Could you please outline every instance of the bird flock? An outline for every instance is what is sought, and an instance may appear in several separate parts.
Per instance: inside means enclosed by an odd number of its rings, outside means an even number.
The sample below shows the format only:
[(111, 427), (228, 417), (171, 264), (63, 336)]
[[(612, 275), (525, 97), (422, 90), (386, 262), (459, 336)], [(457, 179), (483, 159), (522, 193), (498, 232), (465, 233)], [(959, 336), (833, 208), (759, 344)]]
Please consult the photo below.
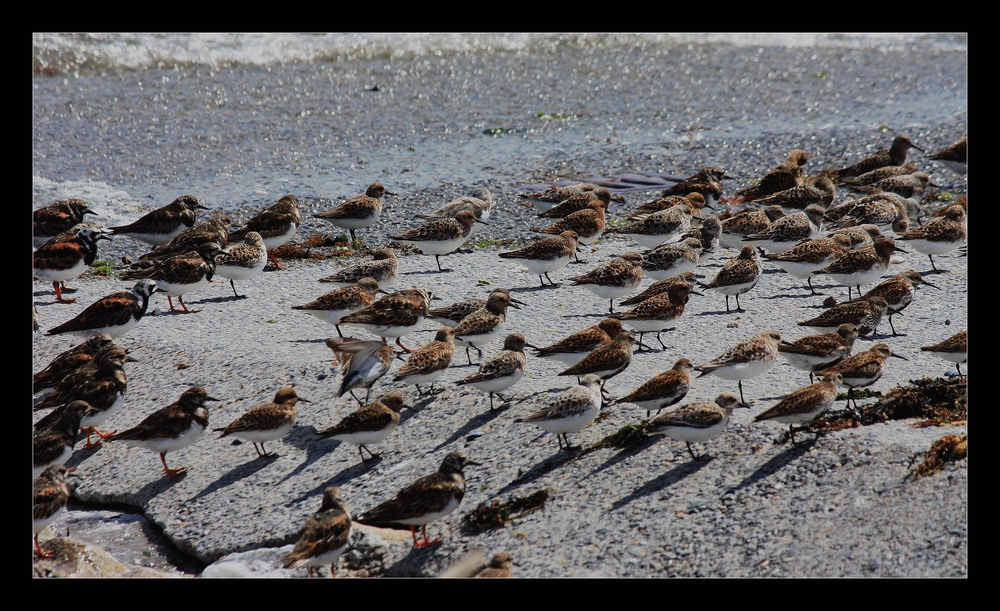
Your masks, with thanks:
[[(939, 290), (928, 276), (947, 273), (933, 259), (963, 247), (967, 236), (966, 200), (935, 209), (920, 201), (931, 181), (906, 154), (918, 146), (901, 134), (889, 146), (846, 167), (805, 173), (811, 155), (797, 148), (781, 163), (728, 196), (723, 168), (707, 166), (649, 201), (633, 203), (601, 186), (583, 183), (518, 194), (519, 203), (536, 211), (538, 239), (498, 253), (495, 265), (509, 271), (510, 284), (473, 299), (445, 304), (426, 286), (401, 286), (400, 254), (435, 256), (433, 273), (449, 274), (440, 259), (459, 250), (496, 209), (486, 187), (429, 211), (416, 211), (410, 228), (384, 236), (390, 245), (315, 281), (336, 287), (289, 309), (289, 315), (308, 314), (332, 326), (337, 336), (325, 339), (338, 374), (331, 393), (336, 399), (349, 395), (358, 405), (334, 425), (317, 427), (316, 440), (332, 439), (356, 446), (362, 465), (380, 456), (372, 450), (401, 427), (400, 411), (434, 400), (443, 384), (476, 389), (491, 412), (508, 406), (512, 423), (531, 425), (556, 437), (558, 452), (578, 451), (571, 441), (605, 410), (628, 404), (647, 411), (641, 430), (682, 442), (693, 461), (700, 458), (691, 444), (706, 444), (726, 431), (735, 409), (756, 409), (744, 394), (743, 382), (766, 373), (780, 356), (810, 381), (752, 418), (786, 424), (791, 443), (834, 406), (840, 388), (848, 391), (844, 409), (859, 410), (854, 391), (877, 383), (892, 359), (919, 358), (893, 352), (891, 339), (900, 336), (893, 322), (925, 289)], [(298, 198), (288, 194), (235, 229), (225, 213), (198, 219), (205, 206), (188, 194), (128, 224), (104, 228), (84, 218), (96, 213), (78, 198), (57, 202), (34, 211), (34, 279), (52, 286), (56, 303), (75, 304), (66, 283), (84, 274), (97, 260), (100, 241), (129, 239), (150, 248), (107, 283), (128, 283), (56, 324), (39, 324), (37, 306), (32, 309), (38, 338), (74, 334), (84, 341), (34, 368), (33, 413), (46, 412), (33, 425), (34, 543), (37, 556), (48, 556), (36, 538), (64, 507), (73, 487), (70, 460), (73, 454), (120, 442), (158, 453), (165, 477), (179, 479), (187, 468), (168, 466), (167, 455), (197, 443), (206, 431), (251, 442), (259, 459), (275, 457), (264, 445), (284, 438), (297, 423), (297, 404), (318, 400), (299, 396), (291, 385), (274, 389), (273, 400), (254, 406), (223, 427), (209, 427), (209, 403), (226, 400), (194, 385), (129, 429), (115, 430), (127, 398), (129, 351), (114, 341), (142, 324), (154, 294), (166, 294), (170, 314), (196, 314), (183, 297), (227, 279), (235, 299), (255, 299), (235, 287), (270, 269), (284, 269), (273, 250), (293, 239), (304, 224)], [(389, 499), (345, 500), (339, 486), (325, 488), (318, 511), (304, 518), (300, 538), (281, 563), (287, 569), (328, 567), (335, 577), (338, 558), (349, 548), (353, 524), (409, 527), (414, 547), (434, 546), (426, 527), (457, 510), (465, 493), (465, 470), (482, 466), (460, 450), (445, 455), (438, 469), (412, 482), (398, 482), (398, 493)], [(845, 299), (795, 322), (814, 333), (790, 338), (786, 320), (752, 332), (714, 358), (701, 362), (685, 357), (683, 340), (668, 346), (661, 336), (683, 326), (689, 300), (725, 296), (725, 315), (736, 320), (767, 269), (783, 272), (767, 279), (810, 297), (820, 294), (812, 279), (822, 277), (847, 290)], [(581, 294), (581, 288), (602, 300), (607, 310), (592, 313), (601, 321), (546, 343), (507, 320), (509, 311), (541, 319), (559, 315), (547, 305), (546, 294)], [(313, 216), (315, 223), (354, 233), (372, 228), (382, 216), (387, 187), (375, 182), (362, 193)], [(635, 389), (608, 385), (637, 359), (681, 353)], [(516, 400), (514, 393), (535, 360), (559, 364), (549, 392)], [(920, 349), (959, 366), (967, 362), (967, 330)], [(737, 383), (731, 391), (692, 400), (698, 378), (711, 375)], [(579, 256), (601, 251), (602, 237), (635, 245), (610, 261), (590, 263)], [(926, 157), (965, 174), (965, 138), (959, 144)], [(918, 252), (927, 256), (931, 270), (890, 273), (897, 256)], [(502, 551), (483, 575), (511, 576), (512, 557)], [(419, 345), (415, 338), (430, 326), (434, 339)], [(446, 377), (465, 360), (472, 373)], [(609, 210), (622, 206), (626, 221), (613, 221)], [(859, 337), (873, 343), (868, 350), (854, 350)], [(521, 267), (539, 283), (517, 280)], [(584, 269), (553, 280), (571, 265)], [(266, 282), (280, 283), (281, 273), (265, 275)], [(659, 349), (643, 342), (655, 333)], [(351, 514), (363, 501), (369, 509)]]

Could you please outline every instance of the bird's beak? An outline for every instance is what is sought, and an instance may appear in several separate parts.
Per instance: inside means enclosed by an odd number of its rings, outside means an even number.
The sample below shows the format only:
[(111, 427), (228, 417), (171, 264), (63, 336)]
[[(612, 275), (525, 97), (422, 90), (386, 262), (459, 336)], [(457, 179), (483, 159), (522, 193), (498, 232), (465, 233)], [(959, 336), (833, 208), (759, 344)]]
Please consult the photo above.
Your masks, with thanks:
[[(485, 225), (490, 225), (487, 222), (477, 218), (474, 222), (475, 223), (477, 223)], [(467, 463), (470, 464), (472, 463)]]
[(509, 304), (513, 306), (517, 309), (520, 309), (519, 305), (527, 305), (527, 304), (516, 299), (512, 297), (509, 301)]
[(890, 356), (896, 358), (901, 359), (905, 361), (909, 361), (910, 360), (900, 355), (894, 353), (890, 353)]

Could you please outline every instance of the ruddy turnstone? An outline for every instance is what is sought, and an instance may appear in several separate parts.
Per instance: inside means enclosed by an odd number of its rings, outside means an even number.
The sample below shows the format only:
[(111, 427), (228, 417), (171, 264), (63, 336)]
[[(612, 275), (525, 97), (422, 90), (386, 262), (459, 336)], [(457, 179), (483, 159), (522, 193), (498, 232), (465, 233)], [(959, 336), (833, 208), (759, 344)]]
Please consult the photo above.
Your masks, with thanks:
[[(444, 518), (457, 509), (465, 493), (465, 483), (464, 470), (466, 466), (480, 464), (469, 459), (461, 452), (455, 451), (447, 455), (436, 472), (422, 477), (400, 490), (394, 497), (359, 515), (355, 521), (372, 526), (380, 526), (392, 524), (409, 525), (415, 547), (434, 545), (440, 541), (440, 537), (429, 541), (426, 532), (426, 526), (434, 521)], [(421, 526), (422, 539), (418, 541), (416, 533), (416, 526)]]
[(830, 366), (849, 356), (853, 350), (854, 343), (859, 334), (858, 326), (852, 323), (844, 323), (839, 325), (836, 331), (825, 333), (805, 336), (793, 342), (781, 341), (778, 346), (779, 354), (785, 358), (795, 368), (809, 372), (810, 378), (810, 383), (814, 383), (814, 373)]
[(879, 237), (872, 246), (853, 249), (846, 252), (826, 267), (813, 271), (812, 274), (821, 274), (826, 275), (838, 283), (849, 288), (849, 300), (853, 289), (857, 286), (858, 296), (862, 295), (860, 286), (869, 284), (878, 280), (885, 274), (888, 269), (893, 252), (900, 251), (893, 239), (885, 237)]
[(462, 196), (440, 207), (431, 213), (423, 214), (417, 214), (416, 217), (425, 220), (437, 220), (454, 218), (460, 210), (466, 209), (474, 213), (477, 219), (488, 220), (492, 206), (492, 194), (486, 187), (477, 187), (470, 196)]
[(693, 283), (695, 283), (697, 276), (692, 272), (684, 272), (684, 273), (656, 281), (639, 294), (619, 302), (622, 306), (639, 304), (646, 300), (661, 294), (666, 293), (670, 286), (677, 284), (686, 284), (690, 288)]
[(388, 192), (381, 183), (373, 183), (367, 187), (365, 194), (355, 196), (326, 211), (313, 215), (313, 217), (326, 221), (337, 227), (349, 230), (352, 242), (356, 240), (355, 230), (369, 227), (379, 220), (382, 209), (382, 197), (387, 194), (392, 196), (396, 193)]
[(804, 209), (811, 205), (818, 205), (824, 210), (831, 205), (836, 195), (836, 188), (832, 180), (826, 176), (819, 176), (812, 181), (773, 194), (755, 201), (758, 206), (778, 205), (787, 208)]
[(275, 255), (274, 250), (291, 240), (301, 225), (301, 213), (299, 201), (296, 196), (290, 194), (282, 197), (274, 204), (252, 217), (241, 227), (228, 233), (229, 243), (235, 243), (243, 240), (248, 232), (255, 231), (261, 235), (270, 260), (273, 266), (278, 269), (284, 269)]
[[(216, 257), (219, 253), (217, 246), (211, 242), (202, 246), (200, 250), (172, 257), (159, 262), (148, 268), (127, 271), (120, 276), (120, 280), (131, 280), (150, 279), (156, 281), (157, 291), (168, 296), (169, 311), (179, 313), (198, 313), (200, 309), (189, 310), (183, 300), (183, 295), (205, 287), (212, 281), (216, 267)], [(176, 309), (171, 301), (173, 296), (177, 296), (182, 309)]]
[[(851, 402), (853, 389), (870, 386), (879, 380), (883, 375), (889, 356), (903, 360), (910, 360), (900, 355), (892, 353), (888, 345), (879, 342), (865, 351), (856, 353), (840, 361), (829, 368), (819, 371), (816, 375), (825, 376), (835, 372), (842, 375), (842, 385), (848, 387), (847, 401)], [(857, 411), (857, 402), (854, 398), (854, 407)]]
[(398, 235), (390, 236), (390, 240), (411, 245), (419, 249), (423, 254), (435, 256), (439, 272), (452, 271), (441, 268), (439, 257), (453, 252), (461, 246), (472, 232), (473, 223), (486, 223), (476, 218), (475, 214), (468, 210), (460, 210), (454, 218), (431, 221)]
[(486, 345), (501, 336), (506, 326), (506, 315), (508, 307), (520, 308), (524, 303), (510, 296), (509, 292), (494, 291), (488, 298), (485, 306), (467, 315), (453, 328), (455, 345), (466, 347), (467, 358), (472, 365), (469, 348), (475, 348), (481, 357), (480, 347)]
[(130, 290), (117, 292), (97, 300), (72, 319), (49, 330), (45, 335), (55, 335), (67, 333), (88, 337), (96, 333), (105, 333), (115, 339), (131, 330), (146, 313), (150, 296), (157, 290), (157, 283), (153, 280), (145, 279), (139, 281)]
[(121, 441), (159, 453), (165, 474), (172, 479), (185, 472), (187, 467), (170, 469), (165, 460), (166, 454), (189, 446), (198, 440), (208, 425), (209, 414), (206, 402), (220, 400), (210, 396), (203, 387), (193, 386), (182, 393), (178, 401), (150, 414), (136, 426), (109, 436), (108, 442)]
[(726, 380), (738, 380), (738, 386), (740, 393), (740, 402), (745, 403), (742, 387), (742, 381), (765, 373), (772, 365), (779, 353), (778, 348), (781, 341), (781, 334), (775, 330), (765, 330), (740, 343), (714, 359), (694, 368), (700, 372), (699, 378), (709, 374), (714, 374)]
[(587, 374), (580, 378), (579, 385), (558, 394), (544, 393), (540, 408), (522, 418), (514, 419), (515, 423), (530, 423), (538, 426), (547, 432), (556, 435), (560, 450), (564, 449), (569, 450), (580, 448), (571, 445), (568, 439), (568, 433), (582, 430), (591, 424), (598, 416), (602, 403), (601, 378), (594, 374)]
[(663, 349), (668, 349), (659, 337), (661, 333), (668, 330), (669, 325), (681, 316), (689, 299), (690, 294), (703, 295), (692, 289), (688, 283), (677, 283), (670, 286), (667, 290), (640, 303), (633, 308), (623, 313), (613, 316), (640, 333), (639, 341), (640, 349), (643, 345), (641, 340), (645, 332), (656, 332), (658, 341)]
[(351, 338), (328, 338), (325, 343), (335, 354), (339, 362), (342, 379), (336, 397), (340, 397), (349, 392), (361, 406), (362, 402), (352, 393), (355, 388), (367, 388), (366, 403), (370, 398), (371, 389), (375, 382), (387, 373), (396, 354), (395, 348), (379, 341), (370, 341)]
[(819, 329), (830, 328), (838, 328), (841, 324), (850, 323), (856, 325), (860, 336), (869, 336), (873, 334), (881, 320), (887, 311), (887, 303), (883, 297), (877, 296), (868, 299), (860, 298), (834, 305), (817, 316), (798, 323), (799, 326), (807, 326)]
[(221, 212), (206, 220), (197, 223), (192, 227), (184, 229), (164, 245), (156, 247), (140, 256), (138, 266), (143, 267), (155, 262), (194, 250), (198, 250), (203, 244), (212, 243), (217, 245), (220, 250), (227, 246), (229, 232), (232, 222), (228, 214)]
[(344, 337), (338, 325), (342, 319), (349, 314), (359, 311), (374, 304), (379, 288), (377, 280), (370, 278), (362, 278), (354, 285), (338, 288), (324, 294), (309, 303), (292, 307), (292, 309), (304, 312), (335, 326), (339, 337)]
[(338, 286), (348, 286), (354, 284), (363, 278), (374, 278), (378, 283), (380, 289), (385, 289), (394, 284), (398, 273), (398, 260), (393, 250), (385, 247), (372, 253), (372, 259), (356, 263), (334, 274), (319, 279), (319, 282), (325, 282), (332, 283)]
[(443, 326), (437, 331), (434, 339), (411, 354), (406, 363), (396, 371), (393, 381), (415, 384), (419, 397), (424, 394), (419, 385), (429, 383), (431, 386), (428, 392), (433, 392), (433, 384), (451, 364), (455, 348), (454, 340), (455, 336), (455, 328)]
[[(478, 298), (472, 298), (437, 308), (430, 309), (428, 312), (428, 318), (440, 324), (453, 327), (470, 314), (479, 310), (486, 306), (488, 299)], [(500, 294), (504, 294), (509, 301), (511, 297), (509, 290), (504, 288), (497, 288), (490, 292), (490, 297), (495, 293)]]
[(735, 408), (747, 408), (751, 407), (740, 400), (732, 392), (723, 392), (713, 401), (698, 401), (687, 404), (653, 418), (646, 425), (646, 433), (650, 435), (664, 435), (672, 439), (685, 442), (689, 453), (693, 459), (697, 460), (690, 443), (704, 443), (721, 435), (728, 426)]
[(78, 400), (70, 402), (63, 411), (46, 426), (38, 428), (33, 435), (32, 451), (33, 463), (33, 479), (39, 478), (46, 469), (55, 465), (64, 465), (72, 456), (77, 438), (80, 430), (80, 421), (90, 410), (90, 406), (86, 401)]
[(911, 174), (917, 171), (917, 166), (912, 162), (908, 162), (897, 166), (884, 166), (865, 173), (855, 177), (845, 178), (841, 181), (843, 184), (851, 186), (860, 186), (871, 185), (889, 177), (904, 174)]
[(535, 357), (549, 359), (570, 365), (576, 364), (589, 354), (601, 346), (611, 342), (622, 330), (622, 324), (620, 320), (613, 318), (606, 318), (596, 325), (592, 326), (568, 336), (551, 345), (541, 348), (527, 344), (525, 345), (536, 350)]
[(633, 333), (623, 330), (610, 342), (597, 348), (578, 362), (558, 374), (562, 376), (575, 376), (579, 378), (591, 374), (597, 375), (602, 380), (600, 389), (603, 396), (605, 382), (626, 369), (631, 362), (636, 339)]
[(701, 240), (694, 238), (688, 238), (680, 242), (663, 244), (642, 254), (642, 261), (641, 265), (644, 275), (655, 280), (662, 280), (692, 272), (700, 262), (703, 251)]
[(641, 220), (613, 230), (614, 233), (622, 235), (638, 243), (647, 248), (654, 248), (663, 243), (670, 243), (674, 241), (685, 231), (692, 227), (692, 214), (690, 208), (685, 205), (678, 205), (647, 215)]
[(960, 364), (967, 362), (968, 353), (967, 346), (967, 331), (962, 331), (938, 343), (928, 346), (920, 347), (921, 351), (933, 353), (942, 358), (950, 362), (956, 363), (956, 369), (960, 377), (963, 375), (960, 368)]
[(743, 238), (743, 242), (758, 246), (771, 253), (780, 252), (792, 247), (802, 239), (818, 237), (820, 233), (824, 216), (824, 209), (816, 204), (811, 204), (803, 210), (781, 217), (770, 224), (767, 229), (762, 232), (750, 234)]
[(544, 211), (549, 209), (561, 202), (577, 194), (587, 191), (594, 191), (595, 185), (588, 183), (578, 183), (564, 186), (553, 186), (543, 190), (529, 193), (518, 193), (517, 196), (533, 204), (537, 210)]
[(62, 465), (53, 465), (44, 470), (33, 483), (33, 538), (36, 554), (42, 558), (52, 558), (56, 554), (42, 550), (38, 541), (38, 535), (52, 523), (65, 509), (74, 487), (68, 480), (70, 469)]
[(515, 577), (512, 571), (513, 561), (511, 555), (505, 552), (501, 552), (493, 555), (488, 564), (474, 575), (474, 578), (511, 578)]
[(538, 275), (542, 286), (546, 286), (542, 275), (549, 280), (550, 286), (557, 286), (548, 275), (550, 272), (559, 270), (565, 267), (574, 256), (578, 245), (579, 237), (575, 231), (567, 230), (557, 236), (540, 240), (518, 250), (500, 253), (500, 257), (519, 261), (530, 273)]
[(610, 205), (610, 201), (613, 199), (609, 190), (603, 187), (597, 187), (595, 189), (574, 194), (550, 208), (535, 215), (541, 218), (561, 219), (573, 213), (587, 208), (590, 202), (597, 200), (604, 202), (606, 211)]
[(694, 369), (693, 363), (688, 358), (681, 358), (674, 363), (673, 367), (649, 379), (632, 392), (616, 401), (615, 404), (630, 403), (647, 410), (646, 414), (648, 418), (653, 409), (657, 409), (657, 415), (664, 408), (676, 404), (686, 396), (690, 388), (690, 375)]
[(718, 242), (725, 248), (730, 249), (738, 249), (743, 247), (742, 239), (747, 235), (764, 231), (769, 227), (772, 222), (784, 216), (784, 211), (780, 206), (770, 205), (763, 209), (754, 208), (741, 210), (725, 218), (720, 217), (721, 231)]
[(524, 376), (526, 364), (524, 350), (526, 343), (524, 336), (514, 332), (505, 338), (503, 349), (500, 353), (481, 364), (478, 371), (456, 382), (456, 386), (467, 385), (489, 394), (490, 404), (490, 410), (494, 411), (493, 394), (498, 395), (502, 401), (508, 401), (499, 394), (516, 384)]
[(403, 396), (395, 391), (384, 395), (380, 399), (360, 407), (342, 419), (335, 425), (317, 433), (320, 438), (330, 438), (358, 446), (362, 462), (366, 462), (363, 451), (367, 451), (372, 459), (377, 456), (367, 446), (379, 443), (394, 431), (400, 422), (400, 410), (410, 407), (404, 404)]
[(244, 242), (230, 247), (215, 256), (215, 274), (223, 278), (229, 278), (235, 297), (246, 297), (238, 294), (235, 288), (234, 279), (247, 280), (262, 272), (268, 261), (267, 251), (262, 238), (259, 233), (252, 231), (245, 233)]
[(958, 141), (951, 145), (937, 152), (930, 155), (929, 159), (940, 162), (954, 172), (963, 175), (967, 173), (967, 137), (963, 137)]
[(959, 247), (967, 238), (967, 219), (965, 209), (959, 205), (952, 205), (946, 211), (945, 216), (932, 219), (923, 224), (919, 227), (904, 233), (899, 239), (923, 254), (927, 254), (935, 272), (940, 272), (934, 264), (933, 255), (938, 254), (944, 254)]
[(264, 457), (272, 455), (266, 451), (265, 443), (282, 437), (289, 432), (296, 422), (298, 402), (310, 402), (306, 399), (298, 396), (292, 387), (282, 387), (276, 393), (272, 401), (255, 406), (225, 427), (212, 429), (216, 432), (221, 432), (220, 438), (232, 436), (252, 442), (258, 455)]
[(291, 569), (307, 567), (311, 578), (315, 567), (330, 565), (331, 577), (336, 577), (335, 565), (339, 557), (349, 547), (352, 524), (351, 518), (341, 495), (340, 487), (331, 486), (325, 489), (320, 509), (306, 520), (293, 550), (281, 559), (284, 568)]
[(609, 300), (609, 312), (614, 314), (613, 305), (613, 300), (626, 295), (637, 288), (642, 281), (644, 257), (637, 251), (627, 251), (612, 261), (601, 265), (583, 275), (567, 278), (573, 282), (572, 286), (581, 286), (601, 298)]
[(42, 369), (33, 375), (32, 390), (34, 395), (54, 388), (68, 375), (83, 365), (93, 362), (95, 356), (100, 349), (114, 341), (107, 333), (96, 333), (83, 342), (59, 354)]
[(95, 434), (102, 439), (106, 439), (109, 435), (98, 430), (97, 426), (102, 424), (121, 408), (127, 389), (127, 376), (124, 369), (124, 362), (136, 362), (124, 347), (111, 343), (99, 350), (92, 363), (79, 368), (56, 386), (53, 391), (33, 407), (34, 411), (51, 408), (56, 408), (35, 424), (36, 429), (45, 427), (62, 417), (68, 404), (76, 400), (85, 400), (90, 407), (80, 424), (81, 431), (86, 434), (86, 447), (91, 449), (95, 445), (91, 441), (91, 434)]
[(763, 266), (757, 251), (752, 245), (747, 244), (743, 246), (738, 256), (725, 263), (712, 281), (706, 284), (701, 284), (701, 288), (715, 291), (726, 296), (727, 313), (730, 312), (729, 299), (731, 295), (735, 295), (737, 307), (735, 311), (743, 311), (739, 302), (739, 295), (747, 292), (755, 287), (763, 271)]
[(794, 444), (795, 425), (799, 425), (799, 430), (804, 429), (834, 405), (837, 394), (837, 388), (842, 382), (842, 374), (833, 372), (822, 376), (820, 381), (798, 389), (789, 394), (772, 407), (754, 418), (754, 422), (771, 420), (790, 425), (788, 433), (790, 441)]
[(145, 214), (137, 220), (129, 224), (111, 227), (109, 229), (114, 236), (124, 235), (155, 246), (162, 246), (187, 227), (192, 227), (196, 221), (196, 210), (208, 210), (196, 197), (189, 195), (182, 195), (169, 204)]
[(842, 179), (859, 176), (865, 173), (884, 166), (898, 166), (905, 163), (909, 148), (915, 148), (923, 153), (923, 149), (917, 147), (906, 135), (897, 135), (888, 149), (882, 149), (858, 162), (847, 167), (833, 171), (833, 175), (838, 179)]
[(870, 299), (876, 296), (882, 297), (887, 303), (888, 320), (894, 337), (902, 334), (896, 332), (892, 323), (892, 316), (900, 312), (912, 303), (917, 286), (924, 285), (940, 290), (938, 287), (928, 282), (917, 272), (913, 270), (909, 270), (881, 282), (863, 295), (858, 299)]
[(567, 231), (572, 231), (577, 234), (579, 243), (587, 245), (595, 243), (603, 234), (606, 224), (606, 214), (607, 204), (600, 200), (594, 200), (589, 203), (587, 208), (573, 213), (553, 224), (542, 228), (532, 227), (531, 231), (552, 235), (562, 235)]
[(97, 215), (84, 200), (73, 199), (57, 201), (33, 211), (33, 247), (37, 248), (53, 237), (72, 229), (77, 225), (84, 222), (84, 216), (88, 214)]
[(845, 253), (851, 249), (851, 240), (847, 235), (837, 234), (830, 237), (821, 237), (805, 238), (786, 250), (762, 255), (763, 259), (774, 263), (787, 272), (800, 279), (806, 279), (811, 293), (815, 295), (822, 294), (817, 292), (811, 283), (812, 273), (831, 264)]
[(61, 303), (72, 303), (76, 298), (66, 298), (62, 296), (64, 281), (76, 278), (88, 270), (97, 257), (97, 241), (112, 239), (102, 231), (85, 228), (78, 231), (71, 239), (56, 241), (51, 239), (33, 252), (33, 278), (45, 282), (51, 282), (56, 294), (57, 301)]
[(789, 155), (785, 161), (770, 170), (753, 185), (737, 190), (734, 202), (748, 202), (755, 201), (774, 194), (803, 184), (804, 178), (802, 167), (812, 155), (808, 154), (801, 150), (795, 148)]
[(405, 352), (413, 352), (400, 343), (401, 337), (414, 331), (422, 324), (427, 315), (432, 294), (430, 290), (415, 288), (392, 292), (369, 306), (341, 318), (341, 324), (352, 324), (368, 331), (382, 338), (384, 343), (386, 337), (395, 337), (397, 345)]

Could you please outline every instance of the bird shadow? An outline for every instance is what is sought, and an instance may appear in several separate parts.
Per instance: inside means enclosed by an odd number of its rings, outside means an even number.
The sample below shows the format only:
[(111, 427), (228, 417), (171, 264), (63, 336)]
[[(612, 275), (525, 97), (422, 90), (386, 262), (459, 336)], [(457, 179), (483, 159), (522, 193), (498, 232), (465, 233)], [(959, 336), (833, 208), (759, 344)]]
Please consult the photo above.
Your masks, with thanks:
[[(582, 448), (578, 447), (569, 451), (559, 449), (557, 453), (537, 464), (526, 472), (520, 474), (513, 480), (507, 484), (504, 488), (497, 492), (495, 496), (498, 497), (508, 492), (535, 481), (551, 472), (576, 459), (577, 457), (582, 455)], [(534, 441), (541, 437), (552, 435), (546, 432), (542, 432)]]
[(607, 511), (609, 513), (618, 510), (639, 499), (656, 493), (696, 473), (716, 459), (714, 456), (704, 456), (697, 459), (688, 460), (648, 482), (628, 495), (616, 501)]
[(697, 316), (718, 315), (732, 315), (745, 313), (747, 311), (744, 309), (732, 309), (730, 310), (722, 310), (714, 311), (706, 310), (698, 313)]
[[(511, 402), (507, 402), (491, 411), (487, 407), (486, 411), (474, 416), (464, 425), (457, 430), (449, 437), (438, 445), (433, 451), (436, 451), (453, 443), (460, 439), (466, 438), (466, 446), (477, 437), (469, 436), (472, 432), (488, 424), (511, 408)], [(488, 406), (488, 398), (480, 398), (472, 407)], [(465, 405), (461, 409), (466, 410)]]
[[(363, 461), (354, 462), (326, 480), (319, 483), (311, 489), (305, 491), (299, 496), (291, 500), (292, 503), (303, 502), (321, 493), (330, 486), (341, 486), (378, 467), (383, 460), (380, 454), (375, 454), (373, 458)], [(334, 440), (323, 440), (337, 446), (344, 442)]]
[(735, 492), (751, 486), (783, 468), (791, 462), (806, 453), (815, 445), (818, 438), (814, 437), (799, 444), (791, 445), (783, 451), (772, 458), (759, 467), (740, 483), (731, 488), (726, 492)]
[(227, 303), (227, 302), (243, 300), (248, 298), (247, 295), (243, 295), (237, 296), (224, 296), (209, 298), (205, 298), (201, 299), (198, 303)]
[(513, 292), (522, 293), (530, 293), (539, 291), (543, 290), (556, 289), (560, 288), (559, 284), (553, 285), (549, 285), (522, 287), (513, 290)]
[(187, 502), (193, 502), (226, 488), (235, 483), (245, 478), (253, 475), (274, 462), (280, 455), (274, 454), (266, 456), (255, 455), (253, 459), (235, 466), (186, 501)]

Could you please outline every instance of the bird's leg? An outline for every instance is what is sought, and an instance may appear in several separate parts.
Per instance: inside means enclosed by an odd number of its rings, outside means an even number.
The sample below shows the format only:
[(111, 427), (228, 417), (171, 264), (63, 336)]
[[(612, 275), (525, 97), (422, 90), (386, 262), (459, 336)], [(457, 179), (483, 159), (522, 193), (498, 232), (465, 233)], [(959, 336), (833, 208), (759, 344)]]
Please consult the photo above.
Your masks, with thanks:
[(38, 539), (38, 534), (34, 534), (33, 540), (35, 545), (36, 554), (41, 558), (51, 558), (55, 556), (55, 552), (47, 552), (42, 549), (39, 544)]
[(165, 474), (172, 479), (176, 479), (178, 475), (182, 474), (188, 470), (184, 467), (172, 469), (168, 467), (165, 458), (165, 452), (160, 452), (160, 456), (164, 469)]
[(690, 442), (685, 442), (687, 447), (687, 449), (692, 458), (692, 459), (697, 460), (697, 456), (695, 455), (691, 446)]
[(233, 279), (230, 279), (230, 283), (233, 290), (234, 294), (237, 298), (246, 297), (244, 294), (244, 296), (240, 296), (236, 290), (235, 288), (234, 281)]
[(740, 399), (742, 403), (746, 403), (746, 402), (743, 395), (742, 384), (742, 380), (738, 380), (738, 386), (740, 393)]
[(53, 282), (53, 287), (55, 291), (57, 301), (61, 303), (72, 303), (77, 300), (74, 298), (64, 298), (62, 295), (63, 287), (61, 282)]
[[(407, 348), (401, 344), (401, 337), (397, 337), (396, 344), (401, 348), (402, 348), (405, 353), (411, 353), (414, 351), (412, 350)], [(383, 337), (383, 341), (385, 341), (384, 339)]]

